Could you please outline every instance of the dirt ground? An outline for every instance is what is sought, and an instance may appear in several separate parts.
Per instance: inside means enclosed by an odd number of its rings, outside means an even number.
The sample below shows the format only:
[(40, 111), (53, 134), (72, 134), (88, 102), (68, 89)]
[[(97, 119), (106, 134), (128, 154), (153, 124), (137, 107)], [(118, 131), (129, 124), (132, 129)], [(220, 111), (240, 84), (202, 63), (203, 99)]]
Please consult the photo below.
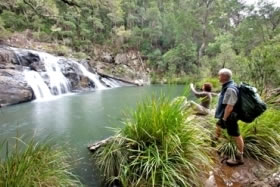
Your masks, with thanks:
[(245, 164), (233, 167), (228, 166), (223, 158), (221, 158), (217, 153), (216, 157), (215, 166), (209, 177), (205, 183), (205, 187), (262, 187), (280, 187), (280, 174), (279, 170), (273, 170), (271, 167), (260, 162), (252, 159), (245, 159)]

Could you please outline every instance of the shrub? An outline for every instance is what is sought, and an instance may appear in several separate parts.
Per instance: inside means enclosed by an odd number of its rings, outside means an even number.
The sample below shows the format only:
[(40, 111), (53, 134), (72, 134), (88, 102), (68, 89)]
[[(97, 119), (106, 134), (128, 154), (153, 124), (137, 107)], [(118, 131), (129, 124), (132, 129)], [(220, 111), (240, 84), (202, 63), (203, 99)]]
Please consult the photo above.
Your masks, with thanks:
[[(244, 153), (246, 157), (249, 157), (254, 159), (263, 161), (271, 165), (280, 165), (280, 110), (270, 109), (252, 123), (248, 124), (240, 123), (240, 132), (244, 139), (245, 148)], [(236, 147), (232, 139), (226, 134), (224, 134), (224, 140), (218, 146), (219, 151), (223, 154), (233, 157), (236, 151)]]
[[(16, 146), (12, 148), (8, 146), (8, 142), (4, 143), (0, 147), (0, 151), (6, 148), (6, 159), (0, 159), (0, 186), (36, 186), (76, 186), (81, 184), (77, 179), (71, 172), (70, 166), (68, 162), (68, 155), (63, 151), (59, 149), (46, 144), (39, 144), (32, 140), (27, 143), (17, 139)], [(18, 148), (20, 144), (19, 141), (24, 145), (24, 150), (19, 150)]]
[(189, 122), (186, 122), (186, 118), (189, 114), (182, 109), (182, 99), (171, 102), (165, 97), (161, 96), (162, 97), (149, 99), (138, 105), (137, 109), (124, 121), (125, 125), (123, 129), (118, 131), (113, 140), (97, 151), (94, 157), (105, 178), (107, 183), (111, 183), (118, 180), (124, 186), (200, 186), (200, 179), (203, 174), (211, 164), (211, 160), (208, 154), (209, 150), (208, 142), (210, 137), (198, 126), (193, 125)]

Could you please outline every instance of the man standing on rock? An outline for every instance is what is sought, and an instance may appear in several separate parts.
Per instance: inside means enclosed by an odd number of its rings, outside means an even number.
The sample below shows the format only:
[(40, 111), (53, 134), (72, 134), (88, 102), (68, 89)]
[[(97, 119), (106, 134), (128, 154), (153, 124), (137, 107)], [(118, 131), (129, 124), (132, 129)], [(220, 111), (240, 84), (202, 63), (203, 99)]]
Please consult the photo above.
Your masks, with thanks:
[(236, 159), (229, 159), (227, 160), (227, 164), (232, 166), (236, 165), (240, 165), (244, 163), (243, 157), (244, 143), (242, 136), (240, 134), (238, 123), (237, 115), (234, 111), (234, 106), (237, 104), (239, 91), (238, 90), (236, 86), (236, 85), (232, 79), (232, 74), (231, 70), (225, 68), (220, 70), (218, 74), (219, 76), (219, 80), (222, 85), (222, 89), (220, 94), (219, 96), (218, 105), (216, 110), (215, 117), (219, 119), (216, 126), (216, 139), (220, 138), (221, 133), (221, 129), (226, 129), (228, 134), (233, 138), (237, 146), (238, 151), (236, 155)]

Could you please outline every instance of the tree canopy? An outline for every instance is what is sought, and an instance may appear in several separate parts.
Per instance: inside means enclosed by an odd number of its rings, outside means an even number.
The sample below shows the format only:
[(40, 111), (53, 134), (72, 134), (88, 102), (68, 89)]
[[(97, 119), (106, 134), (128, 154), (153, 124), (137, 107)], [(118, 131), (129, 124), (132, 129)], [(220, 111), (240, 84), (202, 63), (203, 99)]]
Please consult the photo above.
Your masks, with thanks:
[(262, 70), (271, 75), (261, 82), (267, 82), (274, 84), (279, 82), (272, 80), (272, 74), (277, 73), (273, 69), (278, 66), (279, 60), (277, 55), (279, 51), (280, 15), (280, 8), (271, 3), (260, 0), (257, 7), (246, 5), (244, 0), (138, 0), (8, 0), (0, 0), (0, 29), (2, 33), (11, 32), (19, 32), (30, 29), (39, 40), (61, 43), (69, 46), (78, 51), (89, 53), (94, 45), (100, 44), (123, 50), (132, 49), (140, 50), (142, 54), (148, 57), (148, 63), (152, 70), (160, 75), (175, 75), (196, 74), (202, 71), (201, 67), (208, 67), (213, 75), (220, 67), (229, 67), (239, 72), (239, 78), (245, 79), (248, 75), (244, 72), (244, 68), (252, 68), (256, 73), (250, 74), (250, 79), (260, 73), (256, 68), (264, 65), (270, 70)]

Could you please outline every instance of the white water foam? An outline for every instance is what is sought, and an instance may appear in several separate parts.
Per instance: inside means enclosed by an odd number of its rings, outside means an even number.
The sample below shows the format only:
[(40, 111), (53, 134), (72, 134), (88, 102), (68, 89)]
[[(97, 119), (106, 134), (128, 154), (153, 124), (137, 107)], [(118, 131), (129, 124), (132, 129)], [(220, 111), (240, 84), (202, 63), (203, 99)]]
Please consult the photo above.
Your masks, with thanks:
[(51, 98), (53, 97), (48, 87), (44, 81), (43, 80), (39, 73), (35, 71), (26, 71), (24, 72), (25, 78), (27, 82), (31, 87), (35, 95), (36, 99)]
[(88, 77), (89, 79), (95, 83), (95, 86), (97, 90), (103, 90), (108, 88), (102, 84), (99, 79), (99, 76), (96, 74), (94, 74), (90, 72), (81, 64), (77, 62), (73, 61), (73, 63), (77, 64), (79, 68), (82, 72), (84, 76)]
[(35, 52), (38, 54), (46, 69), (47, 74), (49, 78), (49, 85), (53, 94), (56, 95), (60, 95), (65, 93), (69, 93), (71, 88), (70, 83), (66, 77), (65, 77), (61, 71), (61, 69), (59, 66), (58, 61), (62, 58), (56, 57), (47, 53), (41, 52)]
[(60, 66), (58, 62), (63, 59), (67, 61), (67, 63), (73, 64), (77, 65), (82, 73), (82, 75), (88, 77), (94, 84), (96, 90), (101, 90), (108, 89), (108, 87), (113, 88), (119, 87), (122, 85), (117, 81), (110, 78), (100, 78), (98, 74), (92, 73), (86, 69), (83, 65), (73, 60), (67, 59), (60, 57), (54, 56), (48, 53), (31, 50), (23, 49), (11, 48), (19, 57), (22, 56), (22, 53), (26, 53), (30, 52), (30, 53), (38, 55), (42, 64), (44, 65), (46, 72), (43, 73), (48, 77), (42, 75), (35, 71), (26, 70), (24, 73), (26, 80), (33, 90), (33, 91), (37, 100), (45, 100), (54, 99), (54, 96), (63, 95), (68, 95), (71, 91), (71, 86), (70, 82), (63, 74)]
[(112, 88), (116, 88), (122, 86), (118, 83), (119, 82), (115, 80), (110, 78), (102, 78), (102, 80), (104, 83)]

